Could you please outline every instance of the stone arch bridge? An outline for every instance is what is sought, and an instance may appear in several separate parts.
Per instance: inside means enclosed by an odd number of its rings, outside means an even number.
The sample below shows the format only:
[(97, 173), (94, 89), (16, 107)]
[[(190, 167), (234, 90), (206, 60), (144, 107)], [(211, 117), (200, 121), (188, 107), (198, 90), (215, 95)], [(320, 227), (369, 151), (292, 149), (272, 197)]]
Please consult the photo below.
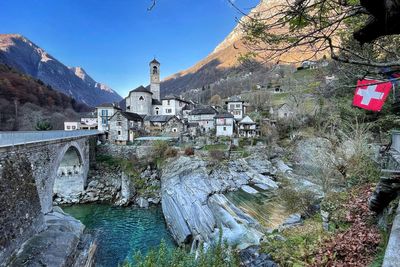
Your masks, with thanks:
[(100, 131), (44, 131), (42, 132), (0, 132), (0, 201), (1, 205), (0, 210), (0, 261), (8, 257), (10, 253), (34, 233), (40, 230), (43, 220), (43, 215), (53, 211), (53, 197), (57, 195), (67, 196), (78, 194), (84, 190), (90, 165), (95, 161), (95, 148)]

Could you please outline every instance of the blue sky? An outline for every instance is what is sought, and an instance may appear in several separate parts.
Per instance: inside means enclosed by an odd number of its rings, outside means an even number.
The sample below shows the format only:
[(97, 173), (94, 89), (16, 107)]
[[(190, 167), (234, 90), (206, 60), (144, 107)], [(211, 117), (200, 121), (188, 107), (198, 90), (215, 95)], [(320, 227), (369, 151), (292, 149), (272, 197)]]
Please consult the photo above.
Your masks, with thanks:
[[(67, 66), (81, 66), (96, 80), (107, 84), (124, 97), (129, 90), (142, 84), (148, 85), (148, 63), (155, 55), (161, 63), (161, 77), (166, 77), (191, 66), (206, 56), (226, 37), (236, 24), (235, 18), (241, 15), (229, 5), (228, 0), (160, 0), (151, 12), (146, 11), (152, 1), (148, 0), (0, 0), (0, 33), (20, 33), (44, 49)], [(246, 11), (255, 6), (259, 0), (235, 0), (236, 4)]]

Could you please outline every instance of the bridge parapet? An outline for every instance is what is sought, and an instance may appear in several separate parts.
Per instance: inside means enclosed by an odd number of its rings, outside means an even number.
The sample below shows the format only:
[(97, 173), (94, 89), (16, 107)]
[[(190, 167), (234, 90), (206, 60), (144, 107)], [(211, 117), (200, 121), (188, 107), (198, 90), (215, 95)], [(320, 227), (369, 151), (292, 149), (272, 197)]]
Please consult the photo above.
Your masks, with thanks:
[(0, 147), (6, 147), (27, 144), (52, 141), (59, 140), (65, 140), (73, 138), (100, 135), (104, 133), (97, 130), (77, 130), (75, 131), (24, 131), (4, 132), (0, 132)]

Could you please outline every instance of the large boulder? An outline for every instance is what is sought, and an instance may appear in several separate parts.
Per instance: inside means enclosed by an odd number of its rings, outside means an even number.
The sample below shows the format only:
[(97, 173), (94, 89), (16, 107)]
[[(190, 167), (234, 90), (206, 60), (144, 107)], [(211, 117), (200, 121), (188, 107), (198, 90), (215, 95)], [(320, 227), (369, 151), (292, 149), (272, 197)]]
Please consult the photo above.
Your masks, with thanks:
[[(231, 190), (236, 190), (244, 185), (251, 183), (255, 176), (261, 174), (251, 170), (250, 166), (244, 161), (229, 162), (223, 165), (209, 167), (203, 159), (196, 157), (187, 157), (183, 156), (170, 162), (163, 169), (161, 180), (162, 184), (162, 208), (168, 227), (177, 243), (189, 243), (195, 239), (209, 244), (218, 239), (219, 228), (223, 229), (223, 238), (233, 245), (245, 246), (258, 244), (262, 236), (259, 224), (253, 218), (234, 206), (222, 193)], [(264, 175), (262, 181), (258, 178), (257, 183), (269, 184), (268, 188), (277, 188), (276, 183)]]
[(77, 252), (77, 248), (84, 230), (84, 226), (81, 222), (70, 216), (64, 213), (59, 208), (55, 208), (54, 211), (45, 215), (45, 221), (46, 229), (27, 240), (12, 258), (11, 262), (8, 263), (7, 266), (52, 266), (56, 267), (69, 266), (73, 266)]

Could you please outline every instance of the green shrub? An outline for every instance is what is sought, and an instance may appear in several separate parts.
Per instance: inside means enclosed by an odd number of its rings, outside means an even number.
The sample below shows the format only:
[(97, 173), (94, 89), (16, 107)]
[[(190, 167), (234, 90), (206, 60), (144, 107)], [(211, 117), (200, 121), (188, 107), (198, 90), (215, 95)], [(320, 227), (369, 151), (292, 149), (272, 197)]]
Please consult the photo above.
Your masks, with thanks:
[(294, 213), (300, 213), (307, 216), (311, 216), (313, 212), (312, 206), (316, 204), (317, 200), (315, 193), (311, 191), (307, 190), (296, 190), (288, 186), (278, 190), (278, 194), (282, 199), (285, 203), (285, 206), (288, 211)]
[(104, 154), (97, 154), (96, 157), (96, 162), (103, 163), (107, 164), (108, 166), (113, 167), (120, 166), (121, 160), (120, 158), (117, 158), (110, 155)]
[(321, 220), (316, 216), (310, 219), (304, 221), (304, 225), (284, 230), (281, 234), (282, 238), (276, 233), (273, 233), (267, 236), (266, 241), (262, 245), (262, 251), (271, 255), (274, 260), (282, 267), (303, 266), (311, 266), (314, 260), (314, 254), (318, 249), (323, 240), (328, 237), (328, 233), (323, 230)]
[(329, 226), (330, 230), (340, 229), (344, 229), (348, 228), (349, 224), (346, 219), (346, 215), (347, 209), (342, 205), (348, 201), (349, 194), (346, 192), (333, 192), (328, 194), (327, 194), (321, 203), (321, 209), (324, 211), (329, 213)]
[(180, 247), (173, 249), (168, 249), (164, 240), (162, 240), (160, 246), (156, 249), (150, 251), (144, 256), (139, 252), (134, 255), (133, 263), (129, 262), (124, 262), (123, 267), (169, 267), (173, 266), (180, 267), (236, 267), (240, 266), (236, 253), (225, 244), (220, 241), (216, 245), (211, 247), (206, 251), (201, 247), (197, 259), (195, 257), (195, 253), (190, 253), (184, 248)]

